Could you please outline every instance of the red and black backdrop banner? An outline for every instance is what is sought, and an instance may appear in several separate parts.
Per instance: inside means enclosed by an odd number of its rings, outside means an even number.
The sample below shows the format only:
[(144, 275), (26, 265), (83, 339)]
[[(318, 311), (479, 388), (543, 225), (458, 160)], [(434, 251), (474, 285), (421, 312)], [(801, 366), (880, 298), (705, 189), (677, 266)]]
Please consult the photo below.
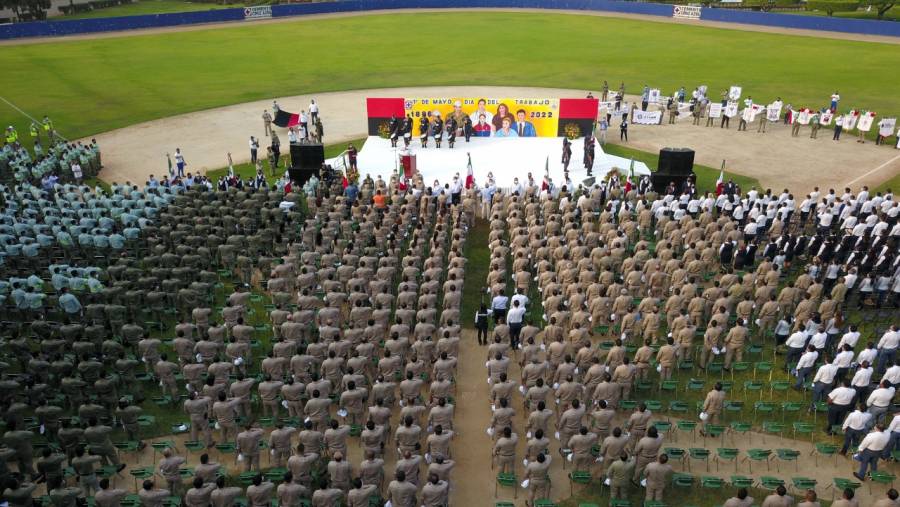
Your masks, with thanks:
[(579, 132), (578, 136), (583, 136), (592, 131), (594, 123), (597, 117), (599, 106), (599, 99), (590, 98), (578, 99), (570, 99), (564, 98), (559, 100), (559, 117), (557, 135), (559, 137), (565, 137), (574, 129), (573, 125), (577, 126)]
[(367, 98), (368, 135), (373, 136), (378, 136), (380, 127), (388, 125), (392, 116), (401, 120), (405, 115), (404, 104), (404, 98)]

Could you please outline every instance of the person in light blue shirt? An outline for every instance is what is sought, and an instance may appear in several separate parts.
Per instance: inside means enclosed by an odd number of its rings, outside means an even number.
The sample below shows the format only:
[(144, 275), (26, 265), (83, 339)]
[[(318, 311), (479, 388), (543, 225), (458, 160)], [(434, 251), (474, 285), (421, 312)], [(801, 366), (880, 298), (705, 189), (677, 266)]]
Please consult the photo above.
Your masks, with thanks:
[(97, 294), (101, 292), (104, 288), (102, 282), (96, 278), (94, 272), (87, 278), (87, 284), (89, 291), (93, 294)]
[(68, 288), (63, 288), (62, 293), (59, 298), (59, 307), (69, 316), (80, 314), (82, 310), (82, 306), (77, 297), (69, 292)]
[(72, 246), (73, 242), (72, 236), (68, 232), (64, 230), (60, 230), (60, 231), (56, 233), (56, 239), (60, 246), (64, 247), (68, 247)]
[(57, 270), (51, 269), (51, 284), (58, 293), (61, 289), (69, 286), (69, 278), (61, 272), (59, 268), (55, 268)]
[(22, 254), (27, 257), (33, 258), (38, 256), (40, 252), (40, 245), (35, 241), (31, 238), (27, 238), (28, 242), (22, 246)]
[(124, 249), (125, 243), (125, 237), (117, 232), (112, 234), (108, 237), (109, 245), (112, 249), (120, 250)]
[(32, 274), (27, 278), (26, 282), (28, 286), (33, 288), (39, 291), (43, 291), (44, 282), (41, 278), (34, 274)]
[(43, 302), (46, 297), (44, 293), (36, 291), (33, 287), (29, 287), (25, 295), (25, 303), (27, 308), (33, 311), (40, 311), (43, 307)]
[(515, 130), (511, 129), (511, 122), (509, 118), (504, 118), (502, 121), (502, 127), (495, 132), (494, 137), (506, 138), (513, 137), (518, 137), (518, 134)]
[(93, 243), (94, 247), (100, 249), (104, 249), (109, 247), (109, 240), (108, 236), (100, 232), (100, 229), (95, 229), (93, 236)]
[(11, 297), (14, 303), (18, 309), (27, 309), (26, 293), (22, 286), (19, 282), (13, 282), (12, 286)]

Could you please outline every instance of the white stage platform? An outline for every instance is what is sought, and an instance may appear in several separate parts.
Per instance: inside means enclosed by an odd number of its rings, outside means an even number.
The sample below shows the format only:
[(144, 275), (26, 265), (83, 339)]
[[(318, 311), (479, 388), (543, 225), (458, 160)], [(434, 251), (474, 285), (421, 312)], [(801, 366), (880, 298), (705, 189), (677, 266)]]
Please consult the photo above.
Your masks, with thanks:
[[(493, 173), (497, 185), (504, 188), (512, 186), (514, 178), (519, 178), (520, 183), (525, 184), (530, 171), (538, 185), (542, 180), (549, 160), (550, 176), (555, 184), (560, 185), (563, 180), (563, 167), (561, 162), (562, 138), (474, 138), (468, 143), (458, 137), (454, 149), (448, 149), (445, 138), (441, 149), (435, 149), (433, 140), (429, 140), (429, 147), (422, 150), (417, 137), (410, 143), (410, 151), (417, 156), (417, 168), (427, 186), (437, 180), (442, 184), (450, 182), (456, 173), (465, 180), (467, 172), (467, 154), (471, 154), (474, 177), (477, 185), (483, 185), (489, 172)], [(401, 148), (391, 148), (389, 140), (376, 136), (369, 136), (359, 154), (357, 162), (361, 178), (368, 174), (373, 178), (379, 175), (387, 181), (397, 173)], [(598, 144), (595, 150), (595, 159), (592, 173), (598, 182), (616, 166), (627, 173), (630, 163), (630, 159), (605, 154)], [(583, 139), (576, 139), (572, 144), (572, 155), (569, 167), (570, 180), (576, 186), (587, 177), (583, 162)], [(646, 164), (635, 160), (634, 171), (636, 176), (649, 175), (650, 171)], [(332, 159), (325, 162), (336, 167), (341, 166)]]

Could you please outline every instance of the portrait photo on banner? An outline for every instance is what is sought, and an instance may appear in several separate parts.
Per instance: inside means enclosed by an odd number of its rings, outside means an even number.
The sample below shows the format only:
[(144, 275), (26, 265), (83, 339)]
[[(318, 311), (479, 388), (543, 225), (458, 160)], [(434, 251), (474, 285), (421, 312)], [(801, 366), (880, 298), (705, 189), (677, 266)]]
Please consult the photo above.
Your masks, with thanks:
[(406, 113), (412, 116), (416, 121), (423, 116), (428, 117), (430, 121), (439, 116), (444, 122), (453, 117), (461, 129), (467, 117), (472, 121), (474, 137), (556, 137), (559, 123), (559, 99), (541, 98), (443, 97), (405, 99), (404, 105)]

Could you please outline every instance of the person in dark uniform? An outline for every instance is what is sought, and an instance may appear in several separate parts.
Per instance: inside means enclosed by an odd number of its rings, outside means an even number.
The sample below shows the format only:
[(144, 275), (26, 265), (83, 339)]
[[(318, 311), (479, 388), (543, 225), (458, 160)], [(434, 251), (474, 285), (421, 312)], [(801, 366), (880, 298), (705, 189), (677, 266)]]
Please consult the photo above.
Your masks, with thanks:
[(594, 162), (595, 154), (595, 140), (590, 132), (584, 137), (584, 166), (587, 171), (587, 175), (590, 177), (592, 174), (592, 167)]
[(473, 133), (473, 125), (470, 116), (467, 115), (464, 120), (463, 130), (466, 142), (468, 143)]
[(432, 135), (434, 138), (437, 148), (440, 148), (443, 133), (443, 129), (444, 123), (440, 116), (436, 116), (432, 123)]
[(623, 114), (622, 119), (620, 126), (620, 140), (628, 141), (628, 127), (627, 114)]
[(356, 148), (353, 144), (349, 144), (347, 150), (348, 159), (350, 168), (356, 170), (357, 168), (357, 160), (358, 152)]
[(447, 137), (448, 135), (447, 141), (450, 149), (453, 149), (457, 132), (457, 122), (455, 118), (451, 116), (447, 121), (446, 125)]
[(396, 147), (399, 133), (399, 122), (396, 117), (392, 115), (388, 125), (391, 144), (392, 147)]
[(567, 137), (563, 137), (562, 159), (561, 161), (564, 166), (564, 172), (568, 173), (568, 166), (570, 162), (572, 153), (571, 144)]
[(409, 147), (411, 140), (412, 130), (413, 124), (413, 120), (411, 115), (407, 115), (404, 119), (401, 126), (401, 132), (403, 136), (404, 142), (406, 147)]
[(419, 124), (419, 131), (421, 144), (422, 148), (427, 148), (427, 141), (429, 130), (429, 121), (427, 117), (423, 115), (420, 119)]

